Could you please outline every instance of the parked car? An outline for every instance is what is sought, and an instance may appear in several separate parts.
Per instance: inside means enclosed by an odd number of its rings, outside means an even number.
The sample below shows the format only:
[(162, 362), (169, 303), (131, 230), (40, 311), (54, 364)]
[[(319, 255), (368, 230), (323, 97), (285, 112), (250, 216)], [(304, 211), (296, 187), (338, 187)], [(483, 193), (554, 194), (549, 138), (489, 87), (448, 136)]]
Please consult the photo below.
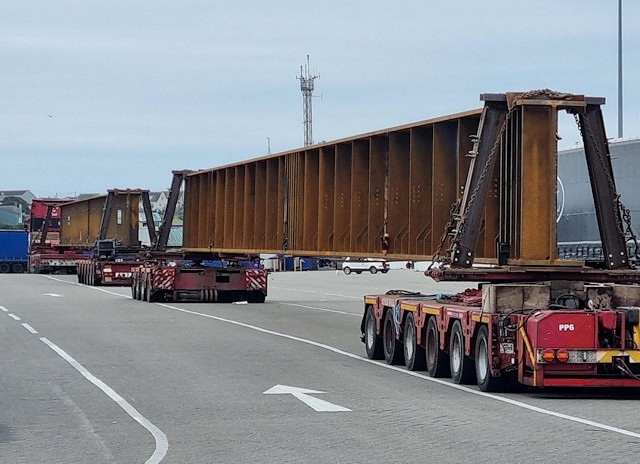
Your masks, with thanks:
[(347, 276), (353, 272), (360, 275), (363, 271), (367, 271), (375, 275), (378, 272), (386, 273), (390, 270), (387, 261), (373, 258), (364, 258), (360, 259), (356, 258), (346, 258), (342, 263), (342, 270)]

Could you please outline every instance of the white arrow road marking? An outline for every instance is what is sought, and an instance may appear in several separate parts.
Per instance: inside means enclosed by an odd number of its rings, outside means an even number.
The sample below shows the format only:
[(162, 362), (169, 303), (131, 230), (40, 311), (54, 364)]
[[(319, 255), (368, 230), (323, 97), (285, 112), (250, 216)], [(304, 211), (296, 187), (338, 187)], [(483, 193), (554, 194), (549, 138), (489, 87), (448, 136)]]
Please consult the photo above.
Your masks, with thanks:
[(63, 295), (55, 293), (45, 293), (42, 295), (46, 296), (57, 297), (63, 297)]
[(325, 392), (301, 388), (282, 385), (277, 385), (262, 393), (265, 394), (290, 394), (303, 402), (316, 411), (321, 412), (331, 412), (352, 411), (349, 409), (323, 400), (307, 395), (310, 394), (320, 394)]

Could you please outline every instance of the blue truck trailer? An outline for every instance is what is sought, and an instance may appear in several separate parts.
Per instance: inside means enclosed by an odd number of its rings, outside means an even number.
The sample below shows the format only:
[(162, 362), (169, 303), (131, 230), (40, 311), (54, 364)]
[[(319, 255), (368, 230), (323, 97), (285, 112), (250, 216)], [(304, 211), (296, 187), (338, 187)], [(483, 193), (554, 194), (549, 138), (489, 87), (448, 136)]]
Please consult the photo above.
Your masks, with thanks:
[(21, 273), (27, 271), (28, 255), (28, 232), (24, 230), (0, 230), (0, 273)]

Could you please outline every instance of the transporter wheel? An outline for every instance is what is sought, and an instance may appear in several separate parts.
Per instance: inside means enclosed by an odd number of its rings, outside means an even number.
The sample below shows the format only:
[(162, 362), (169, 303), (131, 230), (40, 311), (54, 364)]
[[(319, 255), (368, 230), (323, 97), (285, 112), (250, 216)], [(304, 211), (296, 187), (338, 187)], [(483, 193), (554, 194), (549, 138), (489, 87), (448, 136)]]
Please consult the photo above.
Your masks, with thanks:
[(396, 330), (395, 326), (393, 308), (388, 308), (384, 321), (383, 332), (383, 344), (385, 361), (391, 365), (401, 364), (403, 360), (403, 350), (400, 342), (396, 338)]
[(379, 360), (384, 358), (383, 344), (382, 337), (376, 333), (376, 321), (373, 307), (369, 305), (366, 311), (364, 323), (364, 339), (367, 358), (375, 360)]
[(486, 392), (492, 392), (503, 391), (506, 386), (507, 375), (502, 375), (499, 377), (494, 377), (491, 373), (491, 343), (487, 326), (482, 325), (479, 329), (475, 347), (475, 364), (477, 384), (480, 390)]
[(11, 271), (14, 273), (23, 273), (25, 268), (24, 269), (24, 265), (21, 263), (14, 263), (11, 268)]
[(136, 299), (140, 301), (142, 300), (142, 280), (139, 275), (138, 278), (136, 282), (136, 290), (135, 288), (136, 294)]
[(430, 376), (435, 378), (446, 377), (450, 375), (449, 359), (447, 353), (440, 349), (439, 340), (439, 333), (435, 317), (430, 317), (427, 325), (425, 345), (426, 347), (425, 353), (427, 370)]
[(463, 332), (461, 324), (459, 320), (456, 320), (453, 324), (450, 337), (450, 364), (451, 376), (455, 383), (460, 384), (470, 384), (473, 382), (475, 375), (475, 366), (473, 361), (469, 358), (465, 356), (465, 349)]
[(153, 303), (153, 293), (151, 290), (151, 283), (149, 279), (145, 279), (144, 284), (144, 300), (148, 303)]
[(147, 301), (147, 291), (146, 279), (144, 279), (141, 281), (141, 285), (140, 298), (142, 301)]
[(417, 330), (413, 313), (409, 312), (407, 315), (404, 327), (404, 352), (405, 364), (407, 368), (412, 371), (425, 370), (426, 364), (425, 351), (423, 347), (417, 344)]
[(0, 273), (9, 273), (11, 268), (9, 263), (0, 263)]
[(351, 274), (351, 269), (348, 267), (343, 267), (343, 271), (345, 275), (347, 275)]
[(131, 288), (130, 286), (131, 292), (131, 297), (132, 299), (136, 299), (135, 288), (135, 281), (136, 283), (135, 275), (133, 275), (131, 281)]
[[(264, 303), (266, 298), (266, 296), (263, 292), (259, 291), (249, 291), (247, 297), (247, 301), (250, 303)], [(210, 301), (214, 301), (213, 297)]]
[(369, 269), (370, 273), (372, 274), (376, 274), (378, 271), (376, 267), (375, 266), (371, 266)]

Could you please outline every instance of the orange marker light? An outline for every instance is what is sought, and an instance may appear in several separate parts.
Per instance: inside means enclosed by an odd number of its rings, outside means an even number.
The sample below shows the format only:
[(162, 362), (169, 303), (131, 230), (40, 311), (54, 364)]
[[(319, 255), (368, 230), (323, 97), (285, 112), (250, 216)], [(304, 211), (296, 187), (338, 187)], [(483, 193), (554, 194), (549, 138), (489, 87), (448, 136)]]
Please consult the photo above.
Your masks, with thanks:
[(555, 351), (550, 348), (548, 348), (543, 351), (542, 357), (545, 362), (550, 363), (554, 361), (556, 357)]
[(565, 363), (568, 361), (569, 357), (569, 352), (565, 349), (558, 349), (556, 355), (556, 359), (560, 362)]

